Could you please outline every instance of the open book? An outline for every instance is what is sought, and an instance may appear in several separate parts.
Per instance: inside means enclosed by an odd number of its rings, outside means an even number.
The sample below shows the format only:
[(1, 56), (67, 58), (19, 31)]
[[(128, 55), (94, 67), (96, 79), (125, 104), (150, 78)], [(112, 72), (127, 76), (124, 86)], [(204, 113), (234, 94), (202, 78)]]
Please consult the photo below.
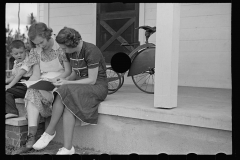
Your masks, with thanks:
[(27, 86), (27, 88), (37, 89), (38, 90), (53, 91), (55, 87), (52, 83), (53, 82), (51, 82), (46, 79), (39, 79), (41, 80), (33, 81), (29, 81), (19, 82), (17, 83), (21, 83)]

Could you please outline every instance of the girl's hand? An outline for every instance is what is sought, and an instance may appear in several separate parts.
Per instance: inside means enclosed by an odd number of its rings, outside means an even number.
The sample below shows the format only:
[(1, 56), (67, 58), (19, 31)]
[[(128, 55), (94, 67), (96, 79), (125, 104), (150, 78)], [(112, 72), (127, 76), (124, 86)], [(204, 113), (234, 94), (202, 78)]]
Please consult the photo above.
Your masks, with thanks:
[(57, 87), (58, 87), (64, 84), (67, 84), (68, 80), (67, 80), (63, 78), (58, 78), (56, 82), (52, 84), (55, 85)]

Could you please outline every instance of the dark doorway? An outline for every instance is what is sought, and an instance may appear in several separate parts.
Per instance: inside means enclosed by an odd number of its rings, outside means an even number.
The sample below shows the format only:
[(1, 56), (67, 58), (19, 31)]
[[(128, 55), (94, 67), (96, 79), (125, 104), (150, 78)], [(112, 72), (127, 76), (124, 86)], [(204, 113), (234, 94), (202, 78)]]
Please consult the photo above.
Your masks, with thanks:
[[(97, 3), (97, 23), (96, 44), (100, 49), (102, 52), (107, 64), (109, 64), (113, 55), (118, 52), (124, 52), (128, 54), (137, 46), (138, 46), (139, 42), (138, 41), (138, 29), (134, 29), (139, 26), (139, 3), (125, 3), (117, 2), (115, 3)], [(134, 46), (127, 46), (123, 47), (119, 45), (124, 42), (133, 43), (138, 43)]]

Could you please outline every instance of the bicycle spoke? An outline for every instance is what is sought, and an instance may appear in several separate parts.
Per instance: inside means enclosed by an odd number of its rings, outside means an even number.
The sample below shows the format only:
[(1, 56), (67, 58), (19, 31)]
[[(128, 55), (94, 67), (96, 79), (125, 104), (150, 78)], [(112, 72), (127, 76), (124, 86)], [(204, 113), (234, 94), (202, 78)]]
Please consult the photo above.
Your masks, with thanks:
[[(147, 79), (146, 78), (144, 82), (146, 82)], [(141, 87), (142, 87), (142, 85), (144, 85), (144, 83), (142, 83)], [(145, 83), (146, 84), (146, 83)]]
[(111, 83), (107, 83), (112, 87), (113, 88), (112, 84)]
[[(146, 92), (147, 90), (148, 83), (145, 84), (147, 84), (146, 87)], [(146, 81), (148, 80), (149, 83), (150, 74), (149, 77)]]
[(137, 83), (145, 77), (147, 76), (143, 75), (145, 76), (143, 77), (138, 81), (137, 82)]

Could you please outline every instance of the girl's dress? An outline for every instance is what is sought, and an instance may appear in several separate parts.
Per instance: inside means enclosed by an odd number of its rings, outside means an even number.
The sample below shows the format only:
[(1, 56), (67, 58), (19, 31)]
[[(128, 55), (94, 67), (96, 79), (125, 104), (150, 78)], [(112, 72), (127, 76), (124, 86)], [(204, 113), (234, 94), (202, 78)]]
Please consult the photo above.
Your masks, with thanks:
[(100, 103), (107, 97), (108, 89), (106, 71), (106, 65), (103, 57), (101, 52), (98, 47), (90, 43), (80, 41), (82, 48), (79, 57), (76, 52), (71, 54), (65, 53), (70, 62), (72, 68), (75, 72), (77, 76), (76, 80), (87, 78), (88, 74), (88, 68), (95, 68), (99, 66), (97, 79), (95, 85), (89, 84), (65, 84), (61, 86), (54, 92), (60, 95), (62, 101), (65, 106), (79, 121), (75, 121), (80, 125), (93, 124), (93, 125), (97, 124), (98, 118), (98, 107)]
[[(63, 63), (64, 61), (68, 61), (65, 55), (65, 54), (59, 46), (55, 40), (54, 44), (51, 51), (50, 51), (48, 55), (44, 54), (41, 48), (35, 48), (30, 51), (30, 55), (35, 58), (33, 58), (27, 63), (34, 63), (31, 61), (37, 61), (38, 64), (39, 62), (41, 74), (41, 78), (53, 78), (58, 76), (64, 72), (64, 67)], [(31, 89), (29, 88), (25, 96), (25, 106), (26, 108), (28, 101), (32, 102), (37, 108), (39, 110), (40, 114), (42, 117), (46, 117), (51, 116), (52, 110), (52, 103), (54, 99), (53, 94), (53, 93), (48, 91)]]

